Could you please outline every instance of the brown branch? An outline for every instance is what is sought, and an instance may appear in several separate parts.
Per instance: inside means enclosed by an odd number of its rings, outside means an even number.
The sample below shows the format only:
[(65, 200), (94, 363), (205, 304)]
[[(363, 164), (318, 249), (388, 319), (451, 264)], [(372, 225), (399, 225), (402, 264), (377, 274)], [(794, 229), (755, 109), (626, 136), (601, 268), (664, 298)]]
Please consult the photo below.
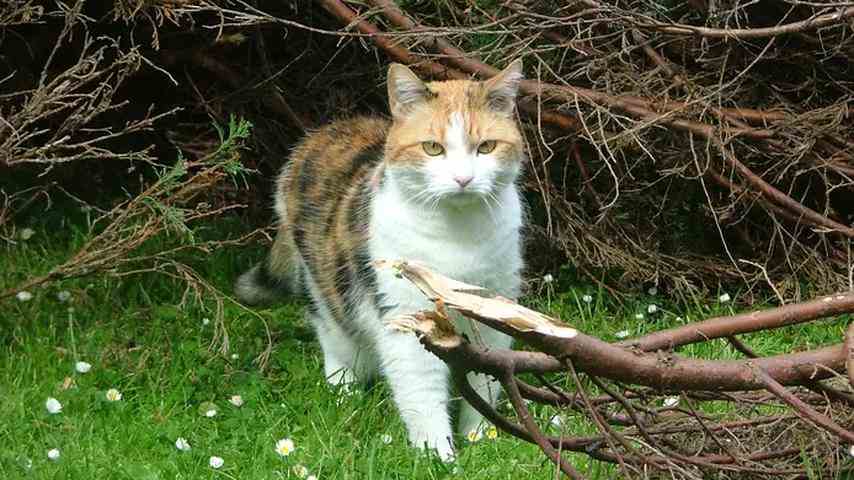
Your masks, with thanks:
[(843, 24), (845, 19), (854, 16), (854, 6), (832, 13), (817, 15), (805, 20), (771, 27), (739, 29), (720, 29), (680, 24), (671, 24), (660, 22), (651, 22), (647, 23), (631, 22), (636, 28), (645, 28), (668, 34), (683, 35), (693, 35), (710, 38), (739, 39), (764, 38), (816, 29), (836, 24)]
[(574, 479), (581, 480), (586, 478), (571, 465), (551, 444), (545, 437), (534, 421), (532, 416), (521, 396), (515, 381), (514, 372), (511, 365), (506, 372), (504, 376), (500, 378), (501, 383), (506, 393), (518, 415), (519, 419), (540, 449), (568, 476)]
[(575, 142), (572, 145), (570, 154), (575, 163), (578, 168), (582, 178), (582, 182), (585, 189), (599, 211), (603, 210), (603, 205), (596, 191), (592, 184), (592, 180), (586, 165), (582, 159), (580, 153), (579, 143)]
[(764, 385), (767, 390), (794, 408), (797, 413), (819, 427), (828, 431), (850, 444), (854, 444), (854, 432), (846, 429), (840, 426), (824, 415), (816, 411), (776, 381), (766, 372), (762, 368), (757, 366), (753, 371), (759, 381)]
[(854, 312), (854, 293), (825, 296), (815, 300), (758, 311), (723, 317), (718, 317), (670, 329), (652, 333), (644, 336), (619, 343), (621, 345), (648, 351), (667, 349), (712, 339), (776, 328), (803, 323), (822, 318)]
[(850, 385), (851, 384), (854, 388), (854, 323), (851, 323), (847, 328), (844, 342), (846, 355), (846, 369)]
[[(580, 371), (616, 381), (673, 391), (684, 390), (702, 390), (723, 391), (760, 389), (765, 387), (752, 373), (754, 366), (761, 368), (781, 384), (793, 385), (830, 376), (830, 371), (843, 369), (846, 357), (842, 344), (810, 351), (786, 354), (744, 361), (724, 360), (715, 361), (684, 358), (674, 354), (644, 354), (640, 348), (624, 348), (584, 334), (552, 318), (501, 298), (485, 297), (471, 293), (481, 289), (446, 278), (420, 264), (409, 262), (382, 262), (379, 268), (391, 268), (418, 287), (428, 298), (441, 301), (443, 305), (465, 316), (523, 341), (539, 350), (536, 356), (531, 353), (479, 348), (459, 339), (445, 340), (431, 351), (450, 364), (458, 364), (478, 358), (489, 374), (496, 375), (507, 358), (519, 356), (526, 371), (546, 372), (559, 370), (552, 359), (570, 359)], [(432, 314), (423, 313), (398, 322), (398, 327), (434, 336), (436, 325), (442, 323)], [(441, 331), (453, 331), (453, 327), (445, 320)]]
[(729, 344), (737, 351), (741, 353), (748, 358), (758, 358), (757, 354), (738, 338), (732, 335), (725, 337)]

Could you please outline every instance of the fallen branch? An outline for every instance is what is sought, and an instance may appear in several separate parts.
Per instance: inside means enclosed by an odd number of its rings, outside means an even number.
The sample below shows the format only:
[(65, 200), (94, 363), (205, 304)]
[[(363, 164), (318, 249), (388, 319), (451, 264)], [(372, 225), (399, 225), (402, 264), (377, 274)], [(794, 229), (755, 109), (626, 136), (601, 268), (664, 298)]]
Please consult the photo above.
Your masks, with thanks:
[[(733, 429), (743, 428), (744, 432), (781, 425), (780, 415), (730, 422), (710, 422), (691, 404), (686, 415), (670, 415), (644, 404), (658, 392), (684, 391), (702, 402), (703, 395), (725, 391), (766, 390), (774, 395), (760, 400), (767, 406), (775, 396), (804, 420), (845, 442), (854, 444), (854, 434), (826, 415), (819, 413), (794, 391), (783, 386), (802, 384), (817, 388), (817, 380), (834, 374), (845, 366), (850, 351), (841, 344), (810, 351), (737, 361), (688, 359), (671, 353), (646, 353), (635, 345), (612, 345), (586, 335), (571, 326), (474, 286), (449, 279), (416, 262), (378, 262), (378, 268), (389, 268), (414, 285), (436, 304), (436, 310), (420, 312), (392, 320), (391, 327), (420, 334), (424, 346), (450, 366), (462, 396), (498, 427), (525, 441), (536, 443), (551, 461), (570, 478), (584, 478), (560, 452), (565, 451), (583, 452), (596, 459), (619, 464), (622, 469), (647, 467), (686, 474), (690, 468), (727, 470), (768, 476), (801, 474), (803, 469), (771, 467), (767, 462), (795, 457), (804, 447), (771, 449), (766, 451), (746, 451), (716, 437), (721, 433), (733, 434)], [(537, 424), (537, 419), (522, 398), (582, 413), (601, 430), (597, 437), (550, 437)], [(451, 315), (458, 314), (522, 340), (537, 351), (502, 350), (475, 345), (457, 333)], [(821, 300), (782, 307), (758, 317), (766, 329), (787, 320), (854, 312), (854, 303), (845, 298), (832, 306)], [(466, 381), (466, 374), (471, 371), (492, 375), (502, 382), (520, 423), (510, 422), (475, 394)], [(618, 431), (596, 406), (604, 401), (620, 404), (628, 415), (613, 424), (629, 427)], [(685, 453), (675, 438), (682, 435), (704, 435), (712, 439), (698, 452)], [(654, 391), (627, 396), (603, 382), (603, 378), (621, 384), (650, 386)], [(540, 375), (562, 373), (568, 374), (577, 391), (572, 393), (560, 389)], [(587, 375), (605, 396), (595, 402), (586, 395), (580, 375)], [(753, 314), (710, 320), (706, 325), (740, 326)], [(516, 378), (521, 373), (536, 373), (546, 388), (531, 385)], [(808, 393), (809, 402), (826, 403), (828, 398)], [(707, 399), (719, 401), (727, 397), (711, 395)], [(685, 419), (674, 428), (673, 422)]]

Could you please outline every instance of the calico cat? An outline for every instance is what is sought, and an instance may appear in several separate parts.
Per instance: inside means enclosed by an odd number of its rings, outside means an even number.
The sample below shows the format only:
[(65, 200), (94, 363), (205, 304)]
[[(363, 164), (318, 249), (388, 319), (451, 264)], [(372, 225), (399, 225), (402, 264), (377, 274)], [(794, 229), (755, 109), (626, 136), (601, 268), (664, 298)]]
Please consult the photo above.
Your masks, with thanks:
[[(278, 232), (268, 258), (241, 276), (236, 283), (237, 296), (248, 304), (261, 304), (300, 290), (312, 299), (307, 315), (316, 330), (323, 352), (326, 378), (332, 384), (363, 382), (380, 373), (386, 378), (413, 445), (434, 449), (445, 461), (454, 457), (449, 405), (448, 366), (424, 349), (415, 336), (386, 328), (387, 319), (433, 307), (410, 283), (372, 265), (375, 260), (417, 260), (452, 278), (489, 288), (508, 298), (516, 298), (520, 291), (522, 262), (520, 236), (524, 214), (516, 184), (525, 157), (523, 141), (514, 116), (515, 99), (522, 76), (521, 62), (517, 60), (491, 79), (482, 82), (458, 80), (424, 83), (407, 67), (395, 63), (389, 67), (387, 83), (392, 120), (360, 117), (335, 122), (308, 135), (292, 154), (277, 181), (275, 208), (278, 218)], [(498, 348), (510, 348), (511, 338), (496, 331), (457, 319), (458, 328), (471, 339)], [(499, 390), (498, 383), (484, 376), (471, 374), (469, 380), (482, 397), (494, 404)], [(461, 406), (459, 425), (462, 434), (481, 428), (482, 417), (468, 404)]]

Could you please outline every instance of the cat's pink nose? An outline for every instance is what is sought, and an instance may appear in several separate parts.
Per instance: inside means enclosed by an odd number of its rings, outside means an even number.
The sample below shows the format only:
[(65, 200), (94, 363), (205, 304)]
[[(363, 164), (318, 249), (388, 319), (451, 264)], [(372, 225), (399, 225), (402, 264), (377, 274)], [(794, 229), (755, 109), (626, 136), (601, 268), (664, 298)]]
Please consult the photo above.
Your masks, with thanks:
[(454, 177), (454, 179), (460, 186), (462, 188), (466, 187), (473, 179), (473, 176), (458, 176)]

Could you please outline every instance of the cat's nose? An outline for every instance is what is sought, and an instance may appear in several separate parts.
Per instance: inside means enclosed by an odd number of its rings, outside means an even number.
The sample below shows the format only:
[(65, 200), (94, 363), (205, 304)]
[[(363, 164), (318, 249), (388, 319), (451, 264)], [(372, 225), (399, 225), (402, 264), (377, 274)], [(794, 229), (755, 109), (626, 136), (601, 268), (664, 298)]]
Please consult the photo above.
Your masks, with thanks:
[(455, 182), (459, 184), (461, 188), (465, 187), (473, 180), (473, 176), (455, 176), (454, 178)]

